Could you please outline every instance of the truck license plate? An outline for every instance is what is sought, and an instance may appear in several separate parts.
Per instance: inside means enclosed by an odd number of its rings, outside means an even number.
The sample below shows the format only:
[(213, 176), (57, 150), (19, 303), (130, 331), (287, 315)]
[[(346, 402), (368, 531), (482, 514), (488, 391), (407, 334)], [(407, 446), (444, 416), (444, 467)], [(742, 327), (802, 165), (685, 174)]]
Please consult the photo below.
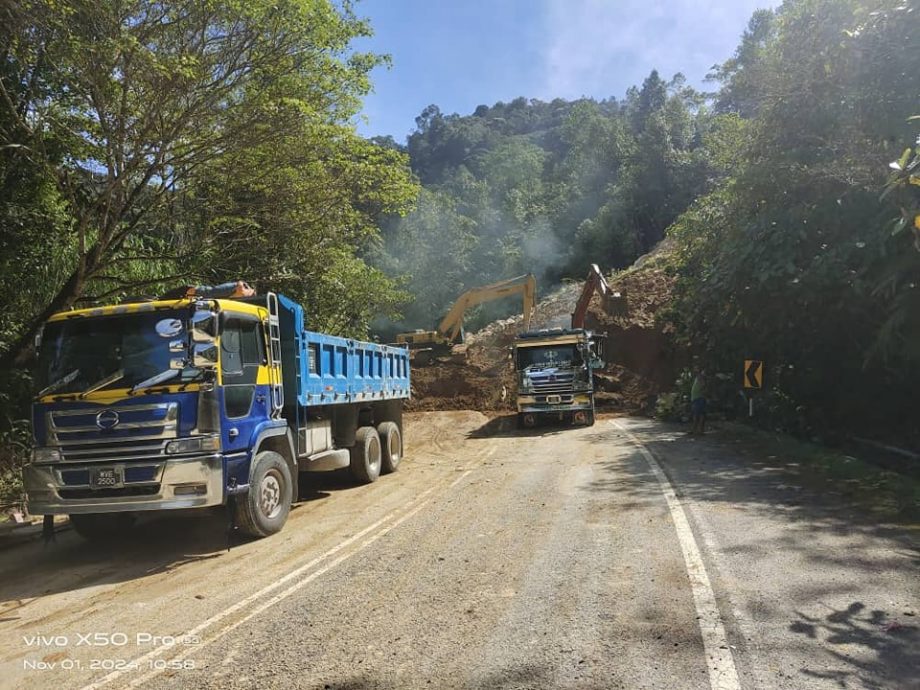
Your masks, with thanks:
[(94, 488), (107, 488), (119, 486), (122, 483), (121, 474), (117, 468), (101, 468), (93, 471), (91, 475), (91, 486)]
[(547, 404), (559, 404), (561, 401), (561, 395), (547, 395), (546, 400)]

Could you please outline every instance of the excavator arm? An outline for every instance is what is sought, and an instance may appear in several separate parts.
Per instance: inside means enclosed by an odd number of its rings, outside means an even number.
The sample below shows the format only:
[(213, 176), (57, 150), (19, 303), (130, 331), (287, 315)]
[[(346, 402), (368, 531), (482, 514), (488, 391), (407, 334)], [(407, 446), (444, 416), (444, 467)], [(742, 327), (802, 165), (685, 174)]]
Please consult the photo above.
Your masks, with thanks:
[(587, 311), (593, 295), (596, 291), (601, 297), (605, 311), (609, 311), (614, 298), (621, 298), (620, 293), (613, 293), (606, 279), (596, 263), (591, 265), (581, 293), (576, 304), (575, 310), (572, 315), (571, 324), (572, 328), (584, 328)]
[(522, 294), (523, 304), (523, 330), (528, 330), (535, 305), (536, 281), (534, 275), (527, 274), (518, 277), (502, 281), (489, 285), (470, 289), (459, 297), (442, 320), (438, 327), (438, 333), (452, 342), (457, 342), (462, 330), (463, 320), (465, 314), (468, 309), (476, 305), (518, 293)]

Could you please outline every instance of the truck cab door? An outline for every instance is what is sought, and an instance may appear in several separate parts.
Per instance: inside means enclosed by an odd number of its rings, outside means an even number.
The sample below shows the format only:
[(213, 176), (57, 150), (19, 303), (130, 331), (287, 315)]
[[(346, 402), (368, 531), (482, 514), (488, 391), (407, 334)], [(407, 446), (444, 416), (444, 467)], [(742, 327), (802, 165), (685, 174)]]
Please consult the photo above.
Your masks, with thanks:
[(223, 397), (222, 415), (223, 443), (224, 451), (230, 453), (248, 450), (250, 439), (257, 425), (270, 417), (270, 388), (267, 371), (267, 362), (261, 321), (253, 316), (224, 312), (220, 344)]

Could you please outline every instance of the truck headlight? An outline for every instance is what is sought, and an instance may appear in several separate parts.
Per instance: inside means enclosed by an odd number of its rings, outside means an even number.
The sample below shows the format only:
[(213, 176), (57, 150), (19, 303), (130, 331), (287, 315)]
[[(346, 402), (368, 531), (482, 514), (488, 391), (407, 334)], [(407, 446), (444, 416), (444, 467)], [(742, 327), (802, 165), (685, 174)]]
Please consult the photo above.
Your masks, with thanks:
[(214, 436), (204, 436), (175, 440), (168, 443), (165, 450), (167, 454), (174, 455), (210, 451), (220, 451), (220, 436), (212, 435)]
[(32, 449), (31, 454), (31, 462), (37, 464), (43, 464), (60, 462), (62, 459), (60, 449), (56, 447), (37, 447)]

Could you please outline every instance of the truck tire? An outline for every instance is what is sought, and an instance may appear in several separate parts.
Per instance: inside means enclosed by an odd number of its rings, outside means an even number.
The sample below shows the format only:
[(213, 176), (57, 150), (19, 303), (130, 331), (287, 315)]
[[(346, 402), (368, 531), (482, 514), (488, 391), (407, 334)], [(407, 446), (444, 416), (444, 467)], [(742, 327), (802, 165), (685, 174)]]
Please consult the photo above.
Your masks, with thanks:
[(98, 541), (122, 538), (129, 534), (136, 520), (136, 516), (130, 513), (100, 513), (96, 514), (73, 514), (69, 516), (70, 523), (78, 535), (89, 541)]
[(401, 433), (399, 427), (395, 422), (387, 421), (378, 425), (377, 430), (381, 442), (382, 450), (382, 473), (391, 473), (396, 471), (402, 458), (403, 448)]
[(534, 429), (537, 425), (537, 417), (532, 413), (518, 413), (517, 418), (517, 425), (518, 429)]
[(355, 436), (355, 445), (351, 448), (350, 469), (355, 479), (363, 483), (371, 483), (377, 480), (381, 470), (382, 458), (381, 441), (376, 429), (370, 426), (365, 426), (358, 429)]
[(250, 484), (249, 491), (236, 499), (236, 520), (241, 531), (255, 537), (265, 537), (280, 531), (288, 517), (292, 501), (292, 481), (288, 464), (281, 455), (273, 451), (262, 451), (256, 455), (250, 475)]
[(585, 416), (585, 426), (590, 427), (595, 424), (595, 412), (594, 409), (586, 411)]

